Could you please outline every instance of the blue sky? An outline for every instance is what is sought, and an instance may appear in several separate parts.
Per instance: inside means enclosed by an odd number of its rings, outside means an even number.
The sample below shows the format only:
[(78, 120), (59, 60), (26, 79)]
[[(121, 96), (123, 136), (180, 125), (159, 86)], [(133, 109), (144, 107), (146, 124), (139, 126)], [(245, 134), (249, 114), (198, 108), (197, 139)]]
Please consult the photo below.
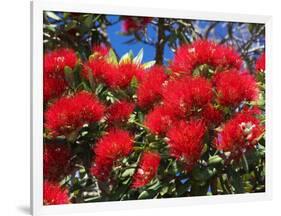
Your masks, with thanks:
[[(143, 48), (144, 51), (143, 62), (145, 62), (153, 60), (155, 56), (155, 47), (145, 44), (140, 42), (132, 44), (126, 44), (125, 42), (133, 38), (133, 36), (131, 35), (123, 35), (119, 33), (122, 31), (122, 24), (123, 23), (119, 22), (107, 28), (107, 29), (110, 41), (112, 45), (112, 46), (116, 51), (119, 57), (131, 50), (133, 51), (134, 55), (137, 55), (139, 51)], [(167, 45), (166, 44), (164, 51), (164, 57), (167, 61), (167, 59), (171, 59), (173, 56), (173, 52), (169, 49)], [(153, 29), (151, 25), (148, 25), (147, 28), (148, 33), (151, 37), (155, 37), (156, 33), (154, 29)], [(115, 21), (119, 19), (119, 16), (108, 16), (109, 20), (111, 21)]]

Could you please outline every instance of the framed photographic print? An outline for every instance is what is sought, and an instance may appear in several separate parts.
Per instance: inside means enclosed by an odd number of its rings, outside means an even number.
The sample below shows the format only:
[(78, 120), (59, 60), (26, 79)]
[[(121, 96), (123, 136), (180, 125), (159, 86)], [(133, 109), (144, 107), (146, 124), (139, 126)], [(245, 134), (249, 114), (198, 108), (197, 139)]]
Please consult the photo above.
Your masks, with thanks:
[(32, 209), (34, 215), (65, 212), (85, 212), (120, 209), (184, 205), (194, 203), (209, 203), (257, 200), (265, 200), (271, 198), (271, 127), (267, 123), (271, 121), (270, 64), (270, 52), (271, 18), (266, 16), (225, 14), (202, 12), (178, 11), (163, 9), (118, 7), (108, 4), (100, 5), (85, 1), (63, 1), (41, 0), (32, 3), (32, 92), (32, 146), (31, 151), (32, 159)]

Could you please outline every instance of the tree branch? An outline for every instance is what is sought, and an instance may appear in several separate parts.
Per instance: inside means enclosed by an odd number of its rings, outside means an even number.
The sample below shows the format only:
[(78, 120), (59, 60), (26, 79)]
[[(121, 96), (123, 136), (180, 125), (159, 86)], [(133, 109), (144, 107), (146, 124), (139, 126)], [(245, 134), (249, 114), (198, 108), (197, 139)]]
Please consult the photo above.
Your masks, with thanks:
[(163, 64), (164, 47), (165, 43), (164, 44), (165, 40), (164, 24), (164, 20), (163, 18), (159, 18), (158, 25), (158, 39), (156, 45), (156, 57), (155, 55), (156, 64)]

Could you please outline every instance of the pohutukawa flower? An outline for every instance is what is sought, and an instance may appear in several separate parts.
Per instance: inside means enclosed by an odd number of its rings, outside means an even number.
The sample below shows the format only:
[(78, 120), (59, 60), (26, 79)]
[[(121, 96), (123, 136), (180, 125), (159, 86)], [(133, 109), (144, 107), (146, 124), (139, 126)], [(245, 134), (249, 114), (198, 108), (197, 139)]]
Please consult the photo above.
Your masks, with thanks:
[(200, 158), (203, 147), (203, 138), (205, 134), (206, 130), (205, 126), (204, 121), (200, 120), (192, 120), (188, 122), (184, 121), (180, 121), (173, 125), (173, 126), (167, 133), (167, 137), (169, 138), (168, 145), (170, 150), (170, 154), (178, 160), (184, 163), (187, 171), (189, 171), (193, 166)]
[(225, 123), (223, 127), (221, 132), (218, 133), (216, 138), (214, 142), (217, 149), (222, 151), (231, 153), (231, 157), (235, 158), (239, 157), (248, 150), (252, 148), (256, 145), (264, 131), (264, 127), (261, 123), (259, 119), (255, 116), (257, 112), (256, 110), (250, 110), (239, 113), (231, 119)]
[(256, 63), (255, 67), (257, 72), (264, 72), (265, 70), (265, 53), (262, 53), (257, 60)]
[(44, 56), (44, 67), (43, 65), (44, 73), (44, 78), (43, 83), (44, 81), (43, 87), (44, 101), (47, 101), (53, 98), (55, 98), (59, 96), (66, 90), (68, 86), (64, 76), (64, 68), (67, 66), (71, 68), (74, 68), (78, 60), (78, 59), (75, 53), (72, 49), (61, 48), (50, 52), (47, 52)]
[(145, 74), (143, 80), (140, 84), (137, 91), (138, 103), (139, 106), (143, 108), (147, 108), (152, 106), (157, 101), (162, 98), (162, 94), (161, 96), (163, 84), (167, 79), (169, 77), (165, 74), (164, 69), (163, 67), (155, 66), (148, 70)]
[(45, 144), (44, 146), (43, 163), (44, 169), (43, 167), (44, 174), (44, 178), (53, 181), (58, 181), (62, 178), (69, 174), (70, 174), (72, 168), (70, 163), (71, 155), (70, 149), (66, 146), (65, 145), (51, 144)]
[(211, 102), (213, 95), (212, 90), (212, 86), (210, 82), (206, 79), (202, 77), (194, 77), (196, 78), (188, 79), (186, 81), (187, 91), (190, 91), (191, 94), (192, 104), (193, 107), (201, 107)]
[(132, 80), (134, 77), (139, 81), (141, 81), (143, 78), (144, 74), (144, 70), (141, 65), (139, 65), (127, 62), (125, 62), (118, 65), (118, 73), (116, 77), (113, 78), (116, 80), (112, 80), (111, 85), (112, 88), (116, 87), (123, 88), (127, 88), (130, 84)]
[(92, 50), (93, 54), (97, 56), (95, 57), (105, 57), (109, 52), (110, 48), (106, 46), (103, 44), (100, 45), (94, 44)]
[(192, 75), (193, 71), (199, 66), (204, 64), (208, 65), (213, 68), (214, 71), (225, 69), (233, 68), (240, 69), (242, 62), (240, 55), (235, 51), (232, 47), (223, 45), (216, 44), (215, 42), (206, 40), (198, 40), (190, 44), (186, 44), (178, 48), (175, 54), (175, 56), (170, 66), (173, 72), (177, 74)]
[(185, 82), (181, 80), (176, 80), (178, 81), (171, 80), (163, 89), (162, 94), (164, 105), (167, 111), (168, 109), (171, 116), (172, 115), (184, 118), (186, 115), (190, 113), (192, 106), (192, 99), (191, 92), (187, 90), (188, 86)]
[(105, 58), (97, 57), (90, 58), (88, 62), (84, 63), (83, 65), (82, 76), (89, 80), (91, 79), (90, 75), (94, 79), (99, 82), (102, 82), (109, 86), (112, 86), (114, 83), (117, 76), (118, 72), (117, 66), (109, 63)]
[(132, 80), (134, 77), (139, 81), (141, 81), (144, 74), (144, 71), (142, 67), (138, 65), (128, 62), (122, 63), (118, 65), (113, 65), (115, 64), (110, 63), (104, 58), (93, 58), (88, 61), (88, 62), (84, 64), (83, 72), (82, 73), (85, 78), (89, 79), (90, 74), (98, 81), (105, 83), (108, 87), (115, 89), (116, 88), (127, 88), (130, 84)]
[(152, 133), (161, 135), (165, 134), (175, 121), (176, 119), (173, 112), (172, 112), (164, 106), (155, 106), (153, 110), (148, 113), (145, 119), (145, 126), (147, 126)]
[(44, 56), (44, 64), (43, 66), (45, 75), (46, 74), (50, 74), (54, 75), (56, 73), (63, 73), (64, 71), (65, 66), (67, 66), (71, 68), (74, 68), (78, 60), (74, 50), (66, 48), (62, 48), (49, 52), (47, 52)]
[(108, 121), (108, 122), (112, 123), (117, 122), (123, 122), (128, 120), (130, 115), (133, 111), (135, 106), (133, 103), (131, 103), (124, 101), (119, 101), (121, 102), (117, 102), (109, 106), (106, 112), (106, 117)]
[(129, 155), (133, 149), (133, 139), (128, 132), (120, 129), (115, 129), (110, 131), (107, 135), (103, 136), (94, 147), (93, 151), (95, 155), (95, 159), (91, 171), (92, 175), (96, 176), (99, 180), (105, 180), (109, 176), (112, 166), (117, 165), (114, 163), (118, 163), (118, 160)]
[(43, 201), (44, 205), (53, 205), (68, 204), (70, 203), (69, 199), (68, 192), (66, 189), (62, 189), (59, 185), (60, 184), (50, 182), (48, 181), (44, 181), (43, 192)]
[(95, 96), (88, 92), (83, 91), (69, 97), (63, 97), (58, 100), (53, 104), (49, 106), (44, 115), (45, 119), (45, 128), (53, 135), (67, 135), (72, 132), (81, 128), (84, 124), (96, 122), (102, 118), (104, 114), (104, 106), (97, 100)]
[(158, 153), (154, 152), (144, 152), (141, 157), (138, 167), (133, 177), (133, 178), (132, 188), (138, 188), (142, 187), (146, 185), (156, 176), (160, 162), (161, 157), (160, 156)]
[(234, 106), (244, 101), (253, 101), (257, 99), (259, 91), (257, 84), (254, 77), (247, 72), (242, 72), (235, 70), (228, 70), (230, 71), (226, 71), (216, 74), (213, 80), (217, 91), (219, 103), (223, 105), (230, 106)]
[(152, 18), (148, 17), (124, 17), (123, 20), (122, 26), (123, 32), (128, 33), (130, 33), (134, 31), (140, 30), (146, 27), (147, 24), (151, 22)]
[(66, 81), (63, 76), (59, 75), (55, 78), (53, 77), (49, 77), (49, 76), (44, 74), (43, 77), (43, 97), (45, 102), (46, 102), (63, 94), (63, 93), (68, 87), (68, 85)]
[(188, 78), (172, 81), (163, 89), (163, 95), (164, 105), (169, 109), (179, 116), (184, 117), (188, 115), (194, 108), (200, 108), (205, 105), (211, 102), (213, 96), (212, 87), (211, 83), (206, 79), (202, 77), (195, 77), (193, 78)]
[(223, 112), (215, 108), (212, 104), (207, 104), (209, 105), (204, 106), (202, 110), (202, 117), (207, 124), (208, 125), (212, 124), (214, 125), (218, 125), (223, 119)]

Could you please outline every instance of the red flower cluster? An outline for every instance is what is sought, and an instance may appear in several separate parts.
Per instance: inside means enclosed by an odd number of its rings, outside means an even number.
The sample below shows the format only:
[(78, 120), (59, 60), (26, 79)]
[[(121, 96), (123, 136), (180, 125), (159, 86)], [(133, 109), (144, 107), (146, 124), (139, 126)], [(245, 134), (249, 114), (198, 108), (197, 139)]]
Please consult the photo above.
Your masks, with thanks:
[(131, 82), (134, 77), (139, 81), (143, 80), (144, 70), (142, 67), (142, 66), (128, 62), (124, 62), (124, 63), (119, 64), (118, 69), (118, 73), (112, 86), (115, 87), (125, 88), (129, 86)]
[(164, 105), (168, 107), (172, 112), (181, 117), (185, 117), (195, 108), (200, 108), (211, 102), (213, 96), (211, 83), (206, 79), (202, 77), (196, 77), (192, 78), (186, 78), (169, 82), (167, 86), (163, 91), (163, 99)]
[(68, 204), (69, 202), (68, 191), (61, 188), (58, 184), (49, 182), (50, 181), (46, 181), (44, 182), (43, 191), (43, 201), (44, 205), (53, 205)]
[(74, 68), (78, 60), (76, 55), (74, 51), (71, 49), (61, 48), (45, 54), (44, 57), (44, 63), (43, 67), (44, 71), (44, 85), (43, 89), (44, 95), (44, 101), (47, 101), (58, 96), (62, 94), (65, 89), (67, 88), (67, 84), (64, 78), (64, 70), (65, 66), (67, 66), (71, 68)]
[(214, 42), (206, 40), (198, 40), (193, 43), (184, 45), (177, 49), (175, 56), (172, 63), (170, 67), (171, 67), (172, 71), (177, 74), (181, 74), (192, 75), (194, 69), (201, 65), (206, 64), (212, 67), (215, 71), (223, 69), (235, 68), (239, 70), (242, 64), (242, 60), (239, 54), (235, 50), (228, 46), (219, 45)]
[(71, 170), (71, 163), (70, 165), (71, 154), (70, 149), (63, 145), (53, 144), (45, 144), (44, 147), (43, 162), (44, 170), (43, 168), (44, 174), (44, 178), (52, 181), (56, 181), (69, 174)]
[[(258, 87), (254, 77), (247, 72), (243, 72), (239, 70), (242, 63), (240, 56), (232, 48), (220, 45), (213, 42), (203, 40), (199, 40), (189, 45), (184, 45), (177, 50), (174, 60), (171, 65), (172, 72), (171, 77), (161, 76), (160, 70), (156, 71), (155, 75), (150, 77), (148, 73), (144, 78), (138, 89), (138, 102), (144, 109), (150, 102), (154, 105), (153, 109), (146, 115), (144, 123), (153, 134), (164, 136), (166, 135), (170, 140), (168, 143), (171, 155), (182, 161), (186, 164), (187, 169), (191, 169), (194, 164), (200, 157), (203, 145), (202, 140), (206, 131), (219, 126), (223, 120), (225, 115), (224, 106), (239, 106), (242, 102), (256, 100), (259, 93)], [(206, 65), (213, 69), (213, 75), (205, 77), (205, 74), (193, 74), (193, 72), (199, 65)], [(174, 76), (175, 73), (183, 73), (188, 76)], [(159, 103), (154, 104), (154, 100)]]
[(222, 131), (218, 133), (217, 137), (214, 142), (217, 149), (226, 152), (231, 152), (231, 157), (235, 158), (240, 156), (249, 149), (253, 148), (257, 143), (258, 140), (264, 131), (264, 127), (261, 123), (259, 119), (255, 117), (256, 111), (248, 110), (237, 114), (235, 117), (226, 122), (222, 129)]
[(138, 188), (142, 187), (146, 185), (154, 178), (157, 173), (158, 167), (160, 163), (160, 159), (161, 159), (159, 154), (154, 152), (144, 152), (139, 163), (139, 167), (138, 167), (136, 172), (133, 177), (132, 189), (133, 188)]
[(256, 63), (255, 68), (256, 66), (256, 71), (259, 72), (264, 72), (265, 70), (265, 53), (262, 53), (257, 60)]
[[(144, 69), (140, 65), (134, 64), (130, 62), (124, 62), (117, 65), (110, 63), (105, 55), (94, 54), (89, 60), (88, 62), (84, 63), (82, 74), (86, 79), (90, 79), (90, 76), (97, 81), (105, 83), (108, 87), (113, 88), (127, 88), (130, 84), (134, 76), (138, 81), (142, 80), (144, 73)], [(98, 48), (101, 49), (103, 48)]]
[(108, 107), (107, 111), (106, 112), (106, 117), (109, 123), (123, 122), (128, 120), (130, 115), (133, 111), (135, 106), (133, 103), (131, 103), (124, 101), (119, 101), (121, 102), (117, 102)]
[(51, 134), (56, 135), (66, 135), (78, 129), (87, 123), (90, 123), (98, 121), (103, 117), (104, 111), (104, 107), (95, 97), (95, 96), (85, 91), (82, 91), (70, 97), (62, 97), (49, 107), (48, 108), (45, 113), (45, 127)]
[(206, 131), (206, 127), (203, 120), (192, 120), (188, 122), (184, 121), (180, 121), (173, 125), (173, 127), (167, 132), (167, 136), (169, 139), (168, 143), (170, 150), (170, 154), (174, 157), (181, 161), (185, 164), (187, 170), (191, 169), (192, 167), (197, 161), (200, 158), (203, 147), (203, 138)]
[(131, 33), (131, 32), (140, 30), (144, 28), (145, 28), (146, 25), (151, 22), (152, 18), (148, 17), (124, 17), (123, 20), (122, 26), (123, 32), (127, 33)]
[(216, 108), (215, 108), (211, 103), (203, 107), (201, 115), (207, 125), (213, 124), (216, 125), (220, 124), (223, 119), (223, 115), (222, 111), (221, 111)]
[(133, 139), (128, 132), (120, 129), (116, 129), (111, 131), (106, 135), (100, 139), (96, 145), (94, 146), (93, 151), (95, 154), (95, 160), (91, 169), (91, 173), (99, 179), (104, 181), (108, 177), (111, 171), (113, 165), (119, 161), (117, 160), (127, 156), (132, 152), (133, 148)]
[(44, 56), (44, 66), (43, 64), (44, 69), (44, 73), (50, 74), (57, 73), (63, 73), (65, 65), (71, 68), (74, 68), (78, 60), (74, 50), (65, 48), (61, 48), (51, 52), (47, 52)]
[(172, 125), (176, 119), (171, 111), (164, 106), (156, 106), (152, 111), (148, 113), (145, 119), (145, 123), (144, 124), (149, 128), (152, 133), (157, 134), (165, 134), (167, 131)]
[(168, 77), (165, 73), (163, 67), (155, 66), (148, 70), (144, 76), (143, 80), (140, 84), (137, 91), (138, 103), (138, 105), (142, 108), (148, 108), (152, 106), (157, 101), (162, 98), (162, 88), (164, 83), (167, 79)]
[(230, 106), (234, 106), (239, 104), (240, 103), (245, 100), (248, 101), (252, 101), (257, 99), (259, 90), (256, 82), (254, 77), (247, 72), (242, 72), (235, 70), (228, 70), (230, 71), (226, 71), (216, 74), (213, 80), (217, 91), (218, 97), (219, 102), (223, 105)]

